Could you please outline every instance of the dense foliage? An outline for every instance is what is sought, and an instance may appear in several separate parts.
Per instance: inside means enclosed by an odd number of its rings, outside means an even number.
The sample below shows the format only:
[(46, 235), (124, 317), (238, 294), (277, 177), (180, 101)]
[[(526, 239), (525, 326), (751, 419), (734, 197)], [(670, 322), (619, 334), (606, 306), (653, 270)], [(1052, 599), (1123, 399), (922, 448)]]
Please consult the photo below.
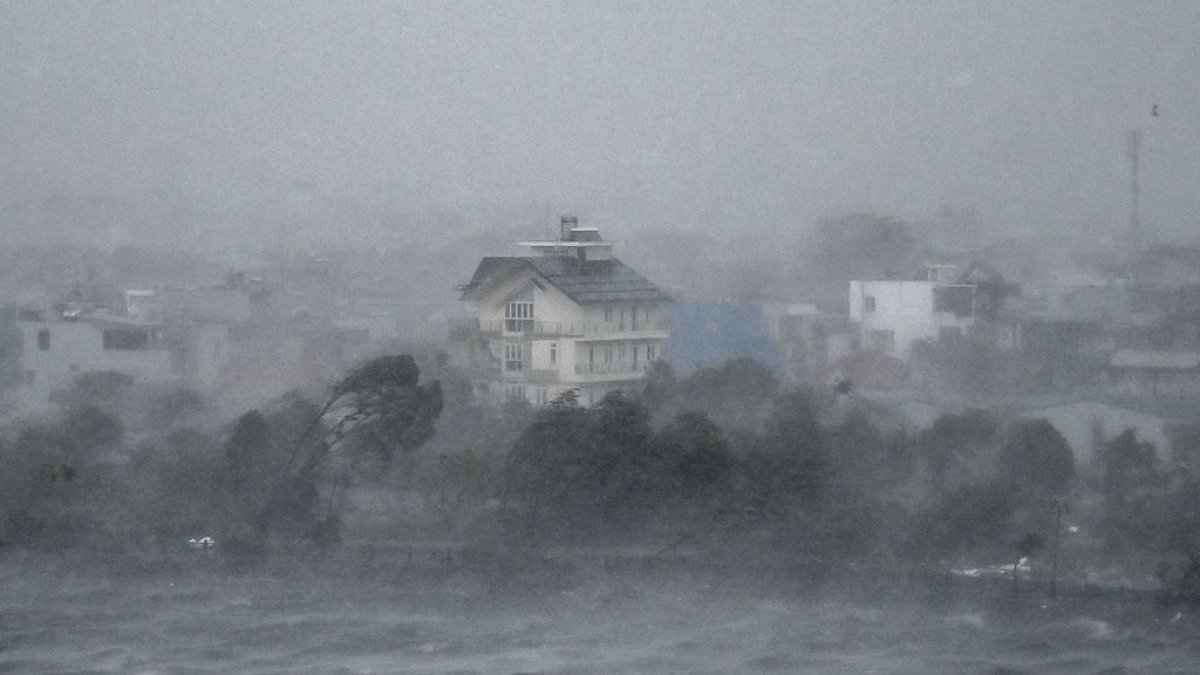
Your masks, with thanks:
[[(1098, 442), (1094, 461), (1083, 463), (1050, 423), (974, 410), (943, 416), (923, 431), (910, 430), (854, 392), (780, 388), (768, 371), (752, 361), (737, 360), (678, 379), (665, 364), (656, 364), (642, 391), (610, 394), (589, 408), (570, 390), (538, 410), (520, 402), (490, 408), (472, 399), (466, 381), (440, 358), (424, 366), (440, 380), (424, 384), (415, 358), (389, 355), (355, 367), (319, 397), (291, 394), (218, 425), (199, 421), (212, 404), (187, 391), (155, 392), (162, 406), (129, 411), (140, 395), (135, 384), (107, 376), (90, 377), (59, 397), (60, 409), (52, 416), (11, 424), (0, 438), (0, 538), (10, 544), (57, 547), (110, 541), (164, 552), (197, 535), (212, 535), (230, 554), (251, 554), (273, 545), (302, 541), (319, 549), (334, 545), (349, 533), (357, 539), (468, 540), (520, 546), (637, 544), (660, 550), (686, 545), (715, 556), (778, 554), (831, 561), (948, 565), (956, 560), (1006, 561), (1047, 555), (1066, 517), (1074, 529), (1065, 541), (1075, 560), (1116, 561), (1134, 551), (1176, 563), (1200, 548), (1200, 482), (1160, 459), (1155, 448), (1128, 432)], [(348, 497), (357, 490), (393, 505), (364, 507)]]

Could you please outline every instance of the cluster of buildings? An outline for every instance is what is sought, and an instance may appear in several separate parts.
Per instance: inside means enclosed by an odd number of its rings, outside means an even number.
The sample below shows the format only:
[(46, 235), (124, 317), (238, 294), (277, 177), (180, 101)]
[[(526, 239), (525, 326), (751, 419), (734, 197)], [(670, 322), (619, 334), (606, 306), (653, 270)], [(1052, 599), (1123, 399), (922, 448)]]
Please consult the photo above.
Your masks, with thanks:
[[(940, 415), (974, 407), (1002, 410), (1014, 415), (1051, 419), (1083, 458), (1094, 455), (1101, 443), (1130, 428), (1157, 445), (1164, 457), (1190, 462), (1200, 459), (1200, 277), (1200, 252), (1189, 257), (1178, 249), (1150, 249), (1100, 278), (1012, 282), (983, 259), (968, 259), (960, 264), (929, 264), (889, 278), (849, 280), (845, 311), (831, 311), (803, 301), (741, 304), (678, 302), (614, 256), (613, 247), (595, 228), (580, 227), (574, 218), (564, 217), (557, 239), (527, 242), (528, 256), (483, 258), (460, 296), (472, 311), (450, 325), (479, 397), (522, 398), (535, 405), (544, 404), (568, 389), (576, 390), (584, 404), (598, 400), (605, 392), (636, 384), (656, 358), (664, 357), (685, 373), (693, 356), (711, 365), (740, 356), (752, 356), (775, 368), (784, 382), (838, 385), (894, 415), (904, 426), (921, 428)], [(937, 347), (969, 345), (1028, 367), (1036, 376), (1012, 392), (938, 393), (917, 354), (938, 360)]]
[[(347, 261), (309, 256), (275, 264), (265, 275), (233, 273), (216, 285), (125, 287), (106, 303), (78, 293), (45, 305), (16, 304), (0, 309), (0, 365), (6, 413), (24, 414), (46, 408), (83, 373), (116, 371), (148, 384), (172, 383), (250, 403), (339, 373), (355, 361), (406, 339), (405, 327), (449, 324), (458, 364), (468, 374), (476, 396), (497, 401), (516, 397), (543, 406), (569, 390), (590, 405), (610, 391), (635, 386), (659, 359), (666, 359), (680, 376), (698, 367), (749, 355), (774, 369), (783, 383), (833, 385), (877, 406), (908, 427), (923, 427), (942, 414), (974, 406), (1052, 419), (1081, 456), (1094, 455), (1100, 443), (1129, 427), (1158, 445), (1163, 456), (1193, 463), (1200, 450), (1200, 250), (1152, 247), (1084, 277), (1037, 275), (1014, 282), (982, 259), (968, 258), (956, 264), (929, 264), (884, 278), (847, 280), (845, 304), (832, 308), (802, 301), (742, 303), (696, 301), (675, 289), (670, 294), (615, 256), (613, 242), (567, 215), (553, 239), (523, 242), (524, 255), (482, 258), (461, 290), (459, 319), (440, 299), (400, 294), (379, 273)], [(939, 391), (929, 366), (955, 347), (976, 347), (1027, 368), (1030, 381), (1009, 392)]]
[(407, 316), (437, 316), (438, 307), (391, 292), (334, 260), (308, 255), (263, 266), (263, 276), (231, 272), (219, 283), (122, 288), (58, 289), (54, 300), (14, 302), (0, 309), (0, 371), (3, 412), (11, 417), (33, 414), (53, 408), (56, 394), (71, 389), (79, 376), (89, 373), (121, 373), (139, 385), (172, 385), (214, 395), (231, 406), (254, 405), (267, 398), (338, 376), (347, 367), (369, 355), (385, 350), (390, 342), (406, 338)]

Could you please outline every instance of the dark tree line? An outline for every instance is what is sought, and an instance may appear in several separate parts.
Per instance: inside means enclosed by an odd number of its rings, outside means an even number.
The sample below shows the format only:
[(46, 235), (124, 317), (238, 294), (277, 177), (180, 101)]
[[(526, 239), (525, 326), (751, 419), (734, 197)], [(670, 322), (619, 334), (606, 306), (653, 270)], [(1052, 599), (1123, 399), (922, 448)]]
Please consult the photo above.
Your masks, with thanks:
[[(1047, 421), (1004, 418), (979, 409), (943, 416), (925, 430), (907, 431), (851, 392), (782, 388), (765, 367), (740, 359), (677, 378), (666, 364), (657, 363), (639, 391), (611, 394), (589, 408), (571, 391), (539, 410), (517, 402), (493, 409), (471, 401), (462, 379), (440, 360), (431, 367), (454, 394), (447, 399), (439, 382), (423, 382), (414, 358), (398, 356), (374, 359), (349, 371), (320, 396), (288, 395), (215, 429), (187, 424), (204, 402), (184, 391), (165, 397), (161, 411), (124, 422), (132, 386), (121, 378), (90, 377), (62, 396), (55, 415), (10, 426), (0, 436), (0, 542), (62, 547), (102, 539), (173, 546), (199, 534), (213, 535), (228, 552), (252, 554), (278, 542), (304, 542), (326, 549), (344, 537), (347, 490), (361, 484), (422, 494), (426, 504), (428, 529), (409, 528), (405, 537), (484, 537), (520, 545), (638, 543), (664, 550), (683, 542), (722, 554), (757, 555), (765, 550), (828, 559), (943, 563), (961, 557), (1011, 560), (1018, 554), (1042, 555), (1064, 506), (1099, 555), (1118, 556), (1134, 550), (1175, 558), (1200, 550), (1200, 483), (1162, 460), (1156, 449), (1128, 432), (1100, 442), (1094, 462), (1077, 465), (1073, 451)], [(398, 535), (360, 529), (358, 539)]]
[(118, 541), (132, 546), (148, 538), (166, 545), (200, 535), (214, 536), (231, 552), (255, 553), (274, 540), (307, 541), (323, 548), (338, 542), (347, 486), (386, 471), (398, 453), (411, 453), (431, 438), (443, 404), (439, 382), (422, 384), (414, 358), (406, 355), (377, 357), (350, 370), (317, 402), (293, 393), (264, 408), (247, 411), (225, 429), (214, 433), (174, 424), (182, 411), (200, 406), (199, 398), (187, 392), (160, 392), (161, 404), (139, 419), (141, 441), (125, 449), (125, 460), (104, 457), (122, 445), (126, 428), (119, 415), (91, 402), (101, 401), (112, 410), (125, 410), (133, 381), (115, 374), (97, 374), (81, 377), (75, 388), (59, 396), (60, 411), (50, 418), (20, 423), (2, 442), (0, 456), (6, 469), (0, 480), (0, 543), (71, 545)]
[[(977, 409), (944, 416), (916, 434), (886, 422), (872, 407), (847, 394), (802, 389), (782, 391), (766, 369), (750, 361), (735, 361), (679, 378), (660, 363), (635, 395), (612, 394), (590, 409), (568, 394), (534, 415), (509, 451), (501, 476), (503, 513), (508, 533), (525, 542), (597, 541), (596, 536), (661, 544), (680, 536), (719, 547), (759, 546), (828, 558), (945, 562), (965, 555), (1003, 560), (1012, 556), (1042, 555), (1054, 535), (1055, 517), (1065, 505), (1076, 504), (1071, 518), (1112, 552), (1123, 546), (1149, 546), (1165, 554), (1186, 552), (1197, 546), (1196, 487), (1184, 479), (1169, 486), (1153, 448), (1127, 433), (1106, 443), (1096, 462), (1080, 467), (1063, 437), (1046, 420), (1005, 418)], [(1192, 517), (1182, 520), (1165, 517), (1169, 508)]]

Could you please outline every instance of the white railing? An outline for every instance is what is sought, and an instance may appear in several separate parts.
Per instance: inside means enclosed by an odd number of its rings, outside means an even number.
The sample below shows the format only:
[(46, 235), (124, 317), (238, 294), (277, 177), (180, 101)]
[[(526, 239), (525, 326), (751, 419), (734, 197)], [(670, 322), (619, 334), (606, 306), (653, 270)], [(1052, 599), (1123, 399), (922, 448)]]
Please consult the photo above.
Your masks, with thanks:
[(620, 322), (558, 322), (521, 319), (483, 319), (466, 318), (450, 320), (450, 331), (452, 335), (460, 335), (477, 332), (486, 334), (503, 335), (508, 334), (563, 336), (595, 336), (655, 334), (667, 332), (670, 328), (667, 321), (661, 320), (619, 323)]
[(614, 362), (612, 363), (577, 363), (575, 366), (575, 375), (606, 375), (621, 374), (636, 375), (650, 369), (650, 363), (644, 363), (640, 362), (636, 365), (629, 363)]

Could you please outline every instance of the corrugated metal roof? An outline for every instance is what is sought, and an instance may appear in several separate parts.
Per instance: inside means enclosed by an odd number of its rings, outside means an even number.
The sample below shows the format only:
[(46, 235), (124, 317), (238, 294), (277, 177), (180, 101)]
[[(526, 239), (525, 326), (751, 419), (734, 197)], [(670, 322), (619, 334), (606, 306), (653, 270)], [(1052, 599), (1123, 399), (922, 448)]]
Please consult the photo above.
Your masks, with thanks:
[(617, 259), (582, 261), (575, 258), (562, 256), (543, 257), (486, 257), (482, 259), (471, 280), (464, 288), (464, 297), (499, 272), (515, 264), (528, 265), (549, 283), (574, 301), (581, 304), (620, 301), (670, 301), (671, 297), (637, 272)]
[(1119, 349), (1113, 355), (1109, 365), (1114, 368), (1142, 368), (1165, 369), (1193, 369), (1200, 368), (1200, 352), (1180, 352), (1146, 351), (1127, 349)]

